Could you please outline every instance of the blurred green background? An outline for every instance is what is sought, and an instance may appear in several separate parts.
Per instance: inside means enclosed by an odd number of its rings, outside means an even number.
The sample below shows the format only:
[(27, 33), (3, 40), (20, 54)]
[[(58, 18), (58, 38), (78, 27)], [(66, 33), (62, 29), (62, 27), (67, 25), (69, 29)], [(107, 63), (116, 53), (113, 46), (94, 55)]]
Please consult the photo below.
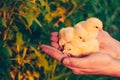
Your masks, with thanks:
[(104, 31), (105, 30), (110, 33), (111, 36), (120, 41), (120, 0), (0, 0), (0, 80), (119, 80), (119, 78), (105, 76), (97, 75), (76, 75), (71, 72), (71, 71), (55, 60), (39, 50), (39, 46), (42, 44), (46, 44), (50, 45), (50, 33), (54, 31), (58, 31), (63, 27), (73, 26), (77, 23), (90, 17), (96, 17), (100, 19), (103, 23), (104, 27)]

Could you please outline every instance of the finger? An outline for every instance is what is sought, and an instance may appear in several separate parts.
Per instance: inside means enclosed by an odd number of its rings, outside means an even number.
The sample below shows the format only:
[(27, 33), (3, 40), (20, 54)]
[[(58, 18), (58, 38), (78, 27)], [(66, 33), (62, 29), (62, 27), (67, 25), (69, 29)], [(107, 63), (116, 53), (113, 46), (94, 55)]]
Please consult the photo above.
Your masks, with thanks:
[(88, 62), (90, 61), (89, 58), (85, 57), (87, 58), (83, 57), (85, 58), (65, 58), (63, 62), (64, 65), (78, 68), (84, 68), (82, 69), (89, 68), (90, 65), (92, 65)]
[(49, 55), (55, 59), (59, 61), (61, 61), (61, 58), (65, 56), (67, 55), (65, 55), (61, 52), (55, 48), (47, 45), (41, 45), (40, 47), (42, 51)]
[(78, 75), (85, 74), (83, 75), (87, 74), (85, 75), (89, 74), (81, 70), (75, 69), (77, 70), (72, 70), (73, 73), (77, 75)]
[(67, 68), (71, 69), (73, 73), (78, 75), (79, 74), (85, 74), (83, 75), (91, 74), (95, 74), (95, 72), (90, 69), (84, 69), (73, 67), (65, 65)]
[(59, 40), (57, 36), (51, 36), (50, 39), (51, 41), (58, 42), (58, 40)]
[(52, 46), (57, 49), (59, 49), (59, 47), (58, 43), (54, 42), (51, 42), (51, 46)]
[(74, 74), (79, 74), (84, 72), (79, 68), (73, 67), (72, 66), (64, 65), (66, 67), (70, 69), (70, 71), (71, 69)]
[(117, 54), (116, 56), (115, 52), (111, 51), (111, 49), (106, 49), (108, 48), (104, 49), (106, 48), (100, 48), (100, 52), (103, 53), (107, 54), (114, 58), (116, 58)]
[(91, 75), (103, 74), (99, 72), (101, 71), (97, 70), (91, 69), (85, 69), (79, 68), (68, 66), (64, 65), (68, 68), (71, 69), (74, 74), (80, 75), (84, 74), (82, 75), (88, 75), (91, 74), (89, 75), (93, 74)]
[(50, 40), (53, 41), (58, 42), (58, 32), (53, 32), (52, 31)]
[(97, 71), (90, 68), (82, 68), (74, 67), (67, 65), (64, 64), (64, 66), (65, 66), (73, 71), (77, 73), (78, 72), (84, 72), (87, 73), (93, 72)]
[(53, 32), (52, 31), (51, 36), (55, 36), (58, 37), (58, 32)]
[(62, 48), (58, 43), (54, 42), (51, 42), (51, 46), (61, 51), (63, 50), (63, 46)]
[(91, 72), (79, 71), (72, 71), (74, 74), (79, 75), (99, 75), (97, 74), (102, 75), (99, 73)]

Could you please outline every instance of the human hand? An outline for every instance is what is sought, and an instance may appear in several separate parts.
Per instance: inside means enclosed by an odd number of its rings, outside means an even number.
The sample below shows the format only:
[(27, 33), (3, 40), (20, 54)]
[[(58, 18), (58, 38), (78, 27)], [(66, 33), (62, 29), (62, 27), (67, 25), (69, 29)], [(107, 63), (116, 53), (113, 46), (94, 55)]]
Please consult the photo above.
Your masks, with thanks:
[[(61, 60), (63, 61), (62, 62), (64, 65), (65, 66), (70, 69), (71, 69), (74, 74), (92, 74), (97, 75), (95, 74), (104, 75), (115, 76), (119, 76), (120, 78), (120, 61), (117, 60), (106, 54), (102, 53), (91, 54), (91, 55), (81, 58), (71, 57), (66, 57), (66, 55), (62, 53), (62, 52), (55, 48), (47, 45), (41, 45), (40, 47), (42, 51), (46, 53), (52, 57), (60, 62), (61, 62)], [(64, 60), (62, 60), (63, 59), (64, 57)]]
[(95, 54), (92, 54), (88, 56), (82, 58), (68, 57), (60, 51), (61, 49), (58, 43), (59, 37), (58, 33), (56, 32), (51, 33), (51, 42), (52, 48), (51, 46), (43, 45), (40, 46), (41, 50), (49, 55), (60, 62), (62, 61), (62, 62), (67, 68), (71, 69), (73, 73), (78, 74), (97, 74), (113, 76), (120, 76), (120, 69), (119, 71), (120, 67), (120, 61), (118, 59), (117, 55), (119, 56), (118, 52), (119, 52), (120, 43), (111, 37), (107, 32), (103, 31), (104, 32), (100, 32), (97, 38), (100, 44), (100, 52)]
[[(119, 47), (120, 49), (120, 43), (109, 35), (106, 31), (100, 31), (97, 37), (97, 39), (100, 45), (100, 50), (98, 50), (102, 53), (104, 53), (109, 55), (113, 57), (114, 58), (120, 59), (120, 52)], [(52, 32), (51, 35), (51, 39), (50, 37), (51, 41), (51, 46), (53, 46), (53, 47), (58, 49), (60, 50), (63, 48), (59, 46), (58, 42), (59, 38), (58, 40), (59, 36), (57, 32)]]
[(100, 47), (99, 45), (100, 49), (100, 52), (105, 53), (113, 57), (113, 58), (120, 59), (120, 48), (119, 50), (120, 46), (120, 42), (115, 39), (114, 38), (110, 36), (110, 34), (105, 31), (101, 31), (101, 33), (100, 31), (97, 37), (97, 41), (98, 40)]

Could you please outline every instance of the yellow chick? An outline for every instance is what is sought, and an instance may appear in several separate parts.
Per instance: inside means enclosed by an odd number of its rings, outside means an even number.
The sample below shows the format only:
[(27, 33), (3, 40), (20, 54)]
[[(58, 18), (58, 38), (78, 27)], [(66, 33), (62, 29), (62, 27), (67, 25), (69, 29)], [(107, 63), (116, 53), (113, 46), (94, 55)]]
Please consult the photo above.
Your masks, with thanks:
[[(85, 53), (83, 52), (86, 45), (85, 39), (85, 37), (86, 39), (85, 34), (83, 36), (82, 31), (83, 33), (85, 33), (83, 31), (85, 30), (81, 31), (83, 30), (81, 29), (80, 28), (80, 32), (79, 37), (76, 33), (75, 31), (74, 36), (74, 38), (69, 42), (64, 45), (64, 48), (63, 53), (68, 55), (69, 57), (71, 55), (75, 57), (79, 57)], [(80, 34), (81, 34), (81, 35), (80, 36)]]
[(74, 28), (74, 33), (78, 38), (79, 36), (79, 40), (80, 38), (84, 43), (87, 39), (87, 36), (88, 34), (86, 30), (84, 29), (80, 23), (79, 23), (75, 25)]
[(87, 31), (80, 25), (75, 25), (74, 27), (70, 27), (62, 28), (59, 32), (59, 44), (60, 46), (64, 46), (66, 43), (70, 42), (75, 44), (75, 45), (80, 47), (82, 45), (79, 43), (84, 42), (85, 42), (87, 38)]
[(82, 21), (79, 23), (77, 24), (81, 24), (88, 33), (88, 40), (93, 39), (95, 39), (97, 36), (99, 31), (102, 30), (103, 26), (102, 21), (101, 21), (97, 18), (92, 17), (92, 18), (87, 19), (86, 21)]
[(63, 53), (69, 55), (71, 55), (75, 57), (80, 57), (86, 55), (88, 55), (92, 53), (100, 51), (99, 50), (99, 44), (96, 38), (98, 34), (99, 31), (102, 30), (103, 25), (101, 21), (97, 18), (90, 18), (85, 21), (82, 21), (78, 23), (73, 27), (64, 28), (60, 30), (59, 34), (60, 34), (59, 44), (63, 46), (64, 46), (64, 48)]
[(92, 39), (92, 40), (87, 41), (84, 47), (84, 49), (83, 54), (86, 55), (97, 52), (99, 52), (99, 43), (96, 39)]
[(68, 43), (66, 44), (65, 44), (64, 48), (63, 53), (69, 55), (67, 56), (72, 56), (77, 57), (81, 56), (81, 52), (82, 53), (84, 49), (80, 49), (77, 47), (73, 45), (71, 44), (73, 43)]
[(59, 32), (59, 44), (60, 46), (64, 46), (67, 42), (69, 42), (73, 39), (74, 35), (74, 28), (72, 27), (68, 27), (66, 28), (62, 28)]
[[(87, 32), (86, 31), (84, 31), (84, 29), (83, 30), (81, 28), (78, 33), (78, 31), (76, 31), (76, 29), (74, 29), (74, 38), (70, 42), (74, 46), (78, 47), (78, 48), (84, 47), (85, 46), (85, 43), (87, 38)], [(79, 34), (78, 34), (79, 33)]]
[[(69, 43), (65, 44), (64, 48), (63, 53), (68, 55), (69, 56), (79, 57), (88, 55), (99, 51), (99, 44), (97, 40), (96, 39), (92, 39), (92, 40), (86, 42), (75, 44), (77, 43)], [(81, 43), (81, 46), (78, 47), (77, 45), (79, 44), (80, 45)]]
[[(71, 44), (76, 47), (80, 48), (85, 46), (85, 42), (83, 42), (82, 37), (80, 40), (79, 37), (76, 36), (73, 40), (70, 41)], [(65, 46), (67, 44), (66, 42)]]

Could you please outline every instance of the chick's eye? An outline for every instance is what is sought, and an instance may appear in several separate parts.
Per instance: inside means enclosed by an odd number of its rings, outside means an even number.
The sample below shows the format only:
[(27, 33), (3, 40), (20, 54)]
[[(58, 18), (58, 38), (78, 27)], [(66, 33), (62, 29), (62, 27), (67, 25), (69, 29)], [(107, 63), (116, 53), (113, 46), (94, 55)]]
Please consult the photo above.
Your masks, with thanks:
[(72, 49), (67, 49), (70, 51)]
[(98, 28), (98, 26), (95, 27)]
[(81, 39), (82, 39), (82, 37), (78, 37)]

